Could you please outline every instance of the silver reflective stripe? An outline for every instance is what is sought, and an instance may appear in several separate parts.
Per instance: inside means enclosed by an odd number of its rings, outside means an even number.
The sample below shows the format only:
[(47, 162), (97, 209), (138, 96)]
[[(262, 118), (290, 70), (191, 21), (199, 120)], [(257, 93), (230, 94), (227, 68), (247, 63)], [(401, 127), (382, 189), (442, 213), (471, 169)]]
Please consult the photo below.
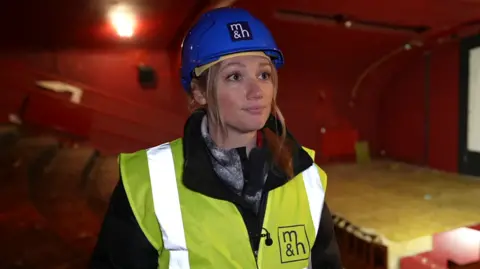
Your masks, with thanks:
[[(325, 197), (325, 192), (320, 178), (320, 174), (315, 164), (312, 164), (308, 169), (302, 172), (302, 174), (309, 203), (309, 206), (315, 230), (315, 238), (317, 236)], [(312, 269), (311, 256), (309, 259), (309, 266), (305, 269)]]
[(164, 244), (164, 248), (170, 252), (169, 269), (190, 269), (189, 259), (185, 236), (184, 227), (182, 218), (173, 157), (170, 145), (167, 143), (147, 150), (148, 163), (151, 182), (153, 200), (156, 216), (160, 225)]
[(315, 230), (315, 236), (317, 236), (320, 223), (321, 213), (322, 213), (325, 194), (320, 178), (320, 174), (316, 165), (312, 164), (308, 169), (302, 172), (302, 174), (308, 198), (310, 209), (311, 214)]

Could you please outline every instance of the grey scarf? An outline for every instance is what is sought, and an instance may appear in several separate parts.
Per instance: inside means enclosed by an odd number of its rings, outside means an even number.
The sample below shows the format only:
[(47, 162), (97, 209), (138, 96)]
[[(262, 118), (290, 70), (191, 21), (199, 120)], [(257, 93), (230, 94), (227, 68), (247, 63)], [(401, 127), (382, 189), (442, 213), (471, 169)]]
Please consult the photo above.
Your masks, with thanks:
[[(245, 186), (245, 182), (241, 159), (236, 149), (224, 149), (217, 147), (215, 143), (209, 135), (208, 128), (207, 116), (204, 116), (201, 126), (201, 132), (207, 146), (209, 148), (213, 169), (220, 179), (224, 183), (236, 194), (243, 197), (246, 202), (251, 206), (255, 213), (257, 213), (262, 194), (262, 187), (252, 193), (246, 193), (244, 190)], [(263, 171), (263, 181), (264, 183), (268, 174), (267, 164), (265, 164)]]

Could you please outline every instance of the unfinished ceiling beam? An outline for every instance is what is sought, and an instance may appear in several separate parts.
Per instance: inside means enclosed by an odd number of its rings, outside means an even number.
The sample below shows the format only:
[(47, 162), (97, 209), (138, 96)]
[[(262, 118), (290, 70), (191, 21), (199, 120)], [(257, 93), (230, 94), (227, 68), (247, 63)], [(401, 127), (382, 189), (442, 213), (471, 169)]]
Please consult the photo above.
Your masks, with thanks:
[(276, 10), (274, 15), (276, 19), (285, 21), (330, 26), (336, 26), (341, 25), (345, 27), (350, 28), (376, 32), (384, 32), (393, 33), (391, 32), (402, 33), (412, 35), (417, 35), (425, 32), (429, 30), (429, 27), (425, 26), (410, 26), (374, 21), (364, 20), (355, 18), (342, 14), (319, 14), (293, 10), (281, 9)]
[(235, 0), (211, 0), (211, 8), (218, 8), (231, 6), (237, 1)]

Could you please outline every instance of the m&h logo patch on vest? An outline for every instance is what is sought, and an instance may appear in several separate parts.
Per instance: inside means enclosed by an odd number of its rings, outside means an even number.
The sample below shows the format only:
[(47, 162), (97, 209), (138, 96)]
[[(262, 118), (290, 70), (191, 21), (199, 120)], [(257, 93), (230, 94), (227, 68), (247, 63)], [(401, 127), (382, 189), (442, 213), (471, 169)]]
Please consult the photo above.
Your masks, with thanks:
[(284, 226), (278, 227), (278, 239), (280, 251), (280, 255), (281, 263), (287, 263), (308, 260), (310, 256), (310, 244), (308, 239), (305, 225), (294, 225), (292, 226)]
[(249, 26), (248, 22), (236, 22), (232, 23), (226, 24), (232, 41), (236, 42), (237, 41), (248, 40), (252, 40), (253, 38), (251, 30)]

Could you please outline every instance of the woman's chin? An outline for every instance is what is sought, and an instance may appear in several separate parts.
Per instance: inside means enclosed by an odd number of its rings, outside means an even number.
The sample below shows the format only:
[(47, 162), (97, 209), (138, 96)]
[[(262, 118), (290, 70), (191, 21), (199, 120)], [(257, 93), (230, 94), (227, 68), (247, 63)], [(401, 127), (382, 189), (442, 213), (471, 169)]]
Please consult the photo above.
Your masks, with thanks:
[(241, 129), (242, 129), (248, 132), (255, 131), (262, 129), (265, 125), (266, 121), (267, 120), (263, 118), (265, 117), (258, 117), (258, 119), (253, 119), (247, 122), (247, 121), (242, 124), (243, 125)]

